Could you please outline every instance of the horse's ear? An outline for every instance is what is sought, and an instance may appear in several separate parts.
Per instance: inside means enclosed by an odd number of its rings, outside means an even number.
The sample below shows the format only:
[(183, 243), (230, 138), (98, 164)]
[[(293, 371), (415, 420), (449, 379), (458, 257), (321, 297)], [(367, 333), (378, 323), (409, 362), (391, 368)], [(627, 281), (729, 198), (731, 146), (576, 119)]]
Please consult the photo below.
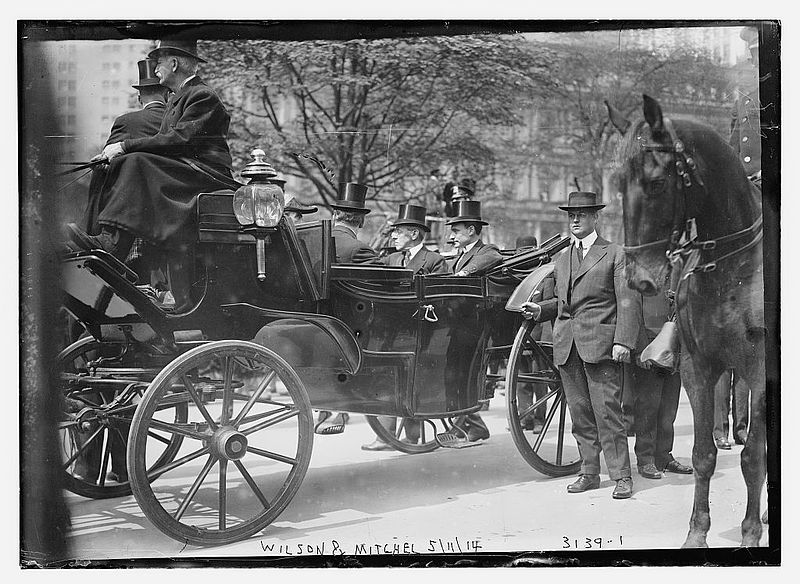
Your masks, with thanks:
[(609, 118), (612, 124), (623, 136), (629, 127), (630, 127), (631, 123), (621, 112), (606, 100), (604, 102), (608, 111)]
[(643, 111), (645, 120), (648, 124), (653, 132), (654, 134), (664, 130), (662, 109), (658, 101), (644, 94), (643, 95)]

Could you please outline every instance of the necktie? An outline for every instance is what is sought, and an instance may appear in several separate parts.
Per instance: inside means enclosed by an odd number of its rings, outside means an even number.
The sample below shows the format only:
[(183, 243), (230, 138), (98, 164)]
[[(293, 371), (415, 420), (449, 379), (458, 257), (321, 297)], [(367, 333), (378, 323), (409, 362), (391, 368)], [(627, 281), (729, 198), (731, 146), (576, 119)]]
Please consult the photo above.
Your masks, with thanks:
[(458, 272), (461, 267), (461, 264), (463, 260), (465, 253), (464, 249), (462, 248), (461, 247), (455, 266), (455, 272)]
[(579, 241), (577, 251), (578, 249), (578, 260), (579, 266), (582, 262), (584, 258), (584, 249), (582, 245), (582, 241)]
[(402, 259), (401, 264), (402, 267), (406, 267), (408, 265), (410, 258), (410, 250), (404, 250)]

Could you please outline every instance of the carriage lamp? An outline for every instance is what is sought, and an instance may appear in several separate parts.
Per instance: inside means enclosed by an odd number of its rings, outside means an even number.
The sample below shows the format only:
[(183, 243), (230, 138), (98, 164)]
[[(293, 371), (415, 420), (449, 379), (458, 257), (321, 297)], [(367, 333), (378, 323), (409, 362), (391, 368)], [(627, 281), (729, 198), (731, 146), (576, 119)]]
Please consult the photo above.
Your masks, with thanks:
[(260, 149), (255, 149), (250, 153), (254, 160), (247, 164), (241, 174), (243, 178), (249, 179), (248, 184), (242, 186), (236, 191), (233, 201), (234, 213), (239, 223), (244, 227), (243, 231), (251, 233), (255, 236), (258, 268), (258, 279), (263, 282), (266, 278), (265, 248), (269, 228), (273, 228), (278, 225), (283, 215), (284, 207), (283, 186), (286, 181), (280, 178), (274, 168), (264, 160), (265, 152)]

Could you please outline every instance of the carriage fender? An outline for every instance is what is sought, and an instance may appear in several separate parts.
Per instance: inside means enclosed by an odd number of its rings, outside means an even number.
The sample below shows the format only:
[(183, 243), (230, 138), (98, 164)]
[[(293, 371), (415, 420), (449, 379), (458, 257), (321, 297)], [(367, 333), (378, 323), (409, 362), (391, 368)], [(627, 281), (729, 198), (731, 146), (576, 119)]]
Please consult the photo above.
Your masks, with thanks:
[(262, 327), (252, 341), (274, 351), (282, 357), (294, 368), (323, 368), (355, 374), (360, 368), (362, 355), (358, 344), (345, 327), (337, 327), (329, 322), (320, 320), (312, 317), (312, 319), (290, 318), (275, 320)]
[(523, 302), (541, 302), (543, 299), (545, 286), (541, 285), (553, 272), (555, 263), (551, 262), (536, 268), (529, 274), (525, 278), (515, 289), (509, 298), (506, 304), (505, 309), (512, 312), (523, 312)]

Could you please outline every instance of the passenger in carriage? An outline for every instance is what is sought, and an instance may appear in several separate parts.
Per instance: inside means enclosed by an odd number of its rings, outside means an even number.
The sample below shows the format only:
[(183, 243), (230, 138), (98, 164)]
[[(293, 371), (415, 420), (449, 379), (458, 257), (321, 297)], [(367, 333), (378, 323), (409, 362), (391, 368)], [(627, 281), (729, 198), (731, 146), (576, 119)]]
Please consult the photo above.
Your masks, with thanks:
[(83, 249), (103, 249), (123, 261), (136, 236), (168, 249), (170, 285), (176, 300), (176, 310), (190, 306), (191, 260), (190, 243), (193, 239), (196, 198), (199, 193), (227, 189), (237, 189), (240, 185), (232, 178), (231, 159), (227, 139), (230, 117), (217, 94), (197, 76), (198, 65), (205, 61), (196, 54), (196, 41), (164, 40), (147, 57), (156, 60), (155, 73), (163, 86), (173, 91), (158, 133), (151, 137), (131, 138), (109, 144), (93, 160), (108, 160), (108, 175), (103, 185), (96, 217), (91, 219), (101, 227), (98, 236), (90, 235), (74, 225), (69, 226), (71, 239)]
[[(458, 252), (452, 268), (454, 277), (482, 276), (502, 261), (502, 256), (498, 248), (492, 244), (484, 244), (480, 238), (483, 226), (489, 224), (481, 218), (480, 201), (466, 200), (457, 200), (454, 205), (454, 216), (446, 222), (451, 228)], [(487, 439), (490, 435), (488, 428), (478, 413), (460, 416), (455, 422), (452, 429), (440, 437), (440, 442), (457, 447), (465, 441), (471, 443)], [(468, 370), (470, 364), (465, 362), (464, 367)], [(452, 352), (457, 352), (454, 344)]]
[(292, 219), (295, 224), (303, 223), (303, 215), (316, 213), (318, 209), (316, 206), (307, 205), (299, 201), (292, 195), (284, 193), (284, 200), (285, 204), (284, 211), (284, 215)]
[[(409, 204), (401, 204), (399, 208), (398, 217), (393, 223), (391, 237), (396, 251), (385, 258), (384, 263), (389, 266), (404, 267), (410, 269), (415, 274), (444, 274), (449, 273), (449, 269), (443, 257), (437, 253), (429, 250), (424, 245), (425, 234), (431, 230), (426, 224), (426, 207)], [(412, 444), (418, 443), (420, 436), (420, 423), (410, 419), (404, 419), (404, 425), (406, 436), (404, 440)], [(372, 443), (362, 445), (360, 449), (369, 451), (392, 450), (394, 448), (377, 437)], [(380, 416), (379, 420), (391, 431), (395, 433), (397, 420), (395, 417), (386, 417)]]
[[(332, 236), (334, 240), (336, 263), (345, 264), (381, 264), (377, 253), (367, 244), (358, 240), (358, 230), (363, 227), (366, 214), (371, 211), (365, 207), (367, 186), (356, 183), (340, 183), (337, 195), (337, 202), (331, 205), (334, 209), (334, 218), (332, 230)], [(345, 412), (320, 411), (317, 423), (315, 427), (315, 433), (325, 435), (343, 433), (350, 415)]]

